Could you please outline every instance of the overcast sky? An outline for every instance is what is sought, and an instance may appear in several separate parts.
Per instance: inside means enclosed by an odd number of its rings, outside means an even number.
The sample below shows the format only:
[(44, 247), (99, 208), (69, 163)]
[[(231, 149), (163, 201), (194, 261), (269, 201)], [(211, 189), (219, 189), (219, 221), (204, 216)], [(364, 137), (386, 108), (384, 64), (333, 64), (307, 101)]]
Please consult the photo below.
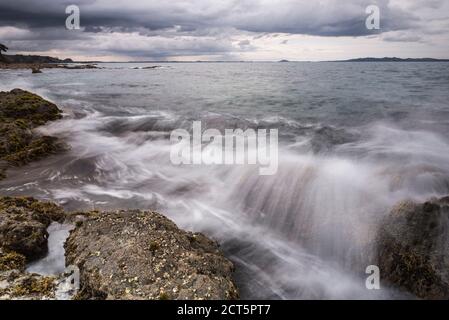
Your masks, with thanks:
[[(298, 60), (332, 60), (371, 56), (376, 57), (388, 56), (449, 58), (449, 0), (252, 0), (48, 0), (0, 0), (0, 42), (10, 47), (10, 53), (41, 54), (85, 60), (123, 61), (132, 60)], [(66, 17), (65, 8), (73, 3), (80, 8), (81, 28), (77, 30), (67, 30), (65, 24)], [(369, 30), (365, 27), (366, 7), (373, 4), (380, 8), (380, 30)]]

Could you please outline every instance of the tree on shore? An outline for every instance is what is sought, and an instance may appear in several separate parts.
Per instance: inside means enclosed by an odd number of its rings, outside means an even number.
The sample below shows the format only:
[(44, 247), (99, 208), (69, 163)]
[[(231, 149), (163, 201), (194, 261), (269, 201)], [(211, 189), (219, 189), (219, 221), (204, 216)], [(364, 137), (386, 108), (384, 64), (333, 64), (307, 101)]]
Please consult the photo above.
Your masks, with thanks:
[(5, 61), (6, 61), (5, 57), (3, 56), (2, 51), (6, 53), (8, 51), (8, 47), (7, 47), (4, 45), (0, 43), (0, 60)]

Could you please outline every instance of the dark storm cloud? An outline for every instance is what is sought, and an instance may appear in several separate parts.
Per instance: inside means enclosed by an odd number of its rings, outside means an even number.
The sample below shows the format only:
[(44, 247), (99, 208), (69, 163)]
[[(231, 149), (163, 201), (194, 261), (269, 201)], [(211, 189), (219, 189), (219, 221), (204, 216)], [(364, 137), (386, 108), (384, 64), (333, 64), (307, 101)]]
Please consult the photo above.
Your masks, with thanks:
[(388, 0), (322, 1), (287, 1), (273, 2), (252, 0), (230, 1), (214, 6), (213, 1), (132, 1), (107, 1), (85, 0), (71, 1), (59, 0), (42, 0), (38, 1), (24, 0), (9, 0), (0, 2), (0, 25), (7, 25), (26, 26), (30, 28), (50, 27), (63, 28), (66, 16), (65, 11), (66, 5), (77, 4), (81, 8), (82, 25), (89, 31), (94, 30), (98, 31), (100, 27), (113, 27), (128, 30), (135, 28), (146, 28), (150, 30), (158, 30), (180, 26), (181, 31), (187, 32), (202, 28), (225, 27), (231, 27), (246, 31), (257, 32), (303, 34), (325, 36), (361, 36), (371, 33), (365, 27), (364, 22), (366, 18), (365, 9), (368, 5), (377, 4), (381, 9), (383, 21), (383, 31), (397, 30), (410, 27), (413, 17), (391, 7)]
[[(421, 22), (415, 11), (391, 4), (404, 0), (353, 0), (349, 1), (333, 0), (312, 1), (308, 0), (234, 0), (224, 1), (202, 0), (69, 0), (0, 0), (0, 41), (5, 41), (12, 48), (31, 51), (62, 50), (115, 55), (165, 57), (187, 55), (223, 55), (227, 53), (257, 50), (257, 46), (245, 38), (255, 40), (288, 34), (296, 34), (329, 37), (340, 37), (344, 36), (357, 37), (393, 32), (414, 32), (419, 26)], [(81, 30), (69, 31), (65, 29), (66, 7), (73, 4), (78, 5), (81, 12)], [(378, 5), (381, 13), (381, 29), (377, 31), (369, 30), (365, 27), (366, 7), (373, 4)], [(409, 0), (417, 7), (440, 8), (443, 0), (432, 0), (428, 2), (421, 0)], [(419, 41), (417, 36), (391, 34), (383, 39), (387, 41)], [(243, 39), (234, 37), (239, 33), (244, 34)], [(438, 32), (441, 28), (436, 28), (427, 32)], [(132, 33), (134, 42), (129, 41)]]
[(150, 29), (161, 29), (171, 27), (172, 23), (163, 19), (148, 19), (147, 15), (140, 12), (135, 12), (132, 8), (132, 1), (127, 4), (131, 6), (130, 10), (123, 8), (109, 9), (106, 2), (104, 8), (94, 6), (97, 1), (93, 0), (62, 1), (60, 0), (41, 0), (37, 1), (27, 0), (11, 0), (0, 3), (0, 26), (18, 26), (32, 28), (41, 28), (46, 27), (65, 28), (65, 21), (68, 15), (65, 12), (67, 6), (74, 4), (80, 7), (83, 26), (94, 29), (102, 26), (115, 27), (126, 29), (137, 27), (144, 27)]

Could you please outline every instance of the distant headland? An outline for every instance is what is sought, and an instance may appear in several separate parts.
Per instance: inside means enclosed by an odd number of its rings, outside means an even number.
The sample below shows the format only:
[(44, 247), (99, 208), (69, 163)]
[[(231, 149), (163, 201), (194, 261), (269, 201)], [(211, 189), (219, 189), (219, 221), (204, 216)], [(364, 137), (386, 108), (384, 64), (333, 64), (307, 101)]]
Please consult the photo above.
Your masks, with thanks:
[(327, 61), (330, 62), (449, 62), (449, 59), (445, 59), (423, 58), (403, 58), (391, 57), (375, 58), (371, 57), (367, 57), (365, 58), (360, 58), (345, 60)]
[(72, 63), (75, 62), (71, 59), (61, 59), (53, 57), (48, 56), (32, 55), (25, 55), (17, 54), (15, 55), (3, 55), (3, 58), (5, 62), (14, 63)]

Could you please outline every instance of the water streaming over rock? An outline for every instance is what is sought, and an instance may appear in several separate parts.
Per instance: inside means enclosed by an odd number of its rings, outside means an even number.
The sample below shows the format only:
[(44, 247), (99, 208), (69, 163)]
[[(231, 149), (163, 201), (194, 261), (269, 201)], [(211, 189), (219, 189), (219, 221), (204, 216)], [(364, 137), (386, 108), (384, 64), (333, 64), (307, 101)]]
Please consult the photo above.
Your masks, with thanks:
[[(0, 191), (4, 194), (24, 194), (57, 201), (70, 210), (101, 208), (149, 208), (161, 211), (184, 228), (204, 232), (220, 241), (225, 252), (237, 265), (236, 278), (243, 298), (383, 298), (401, 296), (387, 289), (369, 291), (365, 287), (365, 266), (375, 263), (375, 237), (378, 224), (394, 204), (405, 198), (424, 200), (432, 196), (446, 195), (449, 191), (449, 106), (449, 82), (441, 74), (447, 74), (448, 64), (261, 64), (185, 64), (150, 70), (135, 70), (126, 65), (98, 70), (61, 71), (50, 70), (35, 78), (18, 71), (0, 75), (2, 89), (20, 87), (34, 91), (54, 101), (69, 113), (65, 119), (42, 128), (42, 132), (66, 138), (72, 148), (70, 152), (30, 165), (24, 169), (10, 172), (8, 179), (0, 182)], [(274, 176), (261, 176), (255, 165), (193, 165), (175, 166), (170, 161), (170, 131), (179, 128), (190, 129), (194, 120), (201, 120), (203, 128), (229, 129), (274, 128), (280, 130), (279, 170)], [(286, 68), (290, 68), (290, 78), (281, 77)], [(387, 73), (390, 68), (398, 69), (398, 73)], [(373, 80), (383, 76), (383, 82)]]

